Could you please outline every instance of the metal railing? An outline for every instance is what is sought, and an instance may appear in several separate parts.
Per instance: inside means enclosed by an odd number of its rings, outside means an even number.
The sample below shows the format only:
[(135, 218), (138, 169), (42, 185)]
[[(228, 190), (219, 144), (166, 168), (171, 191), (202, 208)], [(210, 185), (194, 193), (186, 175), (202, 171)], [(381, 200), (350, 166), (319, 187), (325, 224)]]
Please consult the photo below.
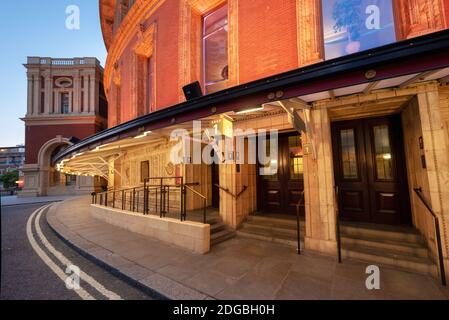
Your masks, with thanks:
[[(141, 213), (144, 215), (155, 214), (159, 214), (160, 218), (164, 218), (175, 210), (179, 210), (179, 216), (181, 221), (187, 221), (187, 192), (191, 192), (194, 195), (201, 198), (203, 202), (202, 208), (203, 216), (203, 222), (207, 223), (207, 197), (192, 188), (192, 186), (196, 186), (200, 183), (184, 183), (183, 177), (155, 177), (144, 179), (144, 186), (124, 189), (109, 189), (106, 191), (98, 193), (92, 193), (92, 204), (96, 204), (109, 207)], [(167, 179), (174, 182), (167, 183)]]
[(335, 199), (334, 204), (336, 212), (336, 230), (337, 250), (337, 255), (338, 263), (342, 263), (342, 258), (341, 239), (340, 220), (339, 201), (339, 190), (338, 186), (335, 186)]
[[(203, 195), (189, 186), (188, 185), (184, 185), (184, 192), (183, 190), (184, 197), (183, 195), (184, 203), (183, 207), (184, 211), (184, 222), (186, 219), (186, 207), (187, 191), (193, 192), (191, 193), (201, 198), (203, 201), (203, 209), (202, 207), (203, 213), (203, 223), (206, 224), (207, 222), (207, 211), (206, 213), (207, 207), (207, 198)], [(182, 218), (181, 221), (183, 221)]]
[(415, 188), (414, 190), (418, 197), (431, 214), (434, 222), (434, 226), (436, 238), (436, 242), (438, 257), (439, 269), (441, 280), (442, 285), (446, 287), (446, 279), (444, 263), (443, 256), (442, 246), (440, 230), (439, 218), (433, 210), (431, 205), (425, 197), (422, 188)]
[(297, 252), (299, 256), (301, 253), (301, 248), (300, 239), (301, 235), (300, 226), (300, 208), (304, 201), (304, 191), (301, 191), (300, 194), (300, 199), (297, 204), (296, 207), (297, 219)]

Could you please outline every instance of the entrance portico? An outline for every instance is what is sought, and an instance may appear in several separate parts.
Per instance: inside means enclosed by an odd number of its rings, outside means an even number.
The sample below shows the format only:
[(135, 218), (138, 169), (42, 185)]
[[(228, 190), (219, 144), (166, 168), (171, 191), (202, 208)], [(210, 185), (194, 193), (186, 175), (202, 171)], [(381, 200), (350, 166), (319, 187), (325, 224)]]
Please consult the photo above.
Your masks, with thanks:
[[(304, 190), (305, 233), (303, 249), (336, 256), (338, 248), (337, 213), (353, 221), (355, 216), (347, 215), (351, 193), (364, 190), (364, 186), (350, 186), (345, 194), (335, 195), (335, 186), (345, 187), (337, 178), (343, 173), (364, 175), (370, 195), (359, 196), (359, 210), (364, 222), (376, 222), (381, 225), (411, 222), (418, 231), (408, 229), (404, 232), (389, 228), (358, 225), (342, 226), (342, 235), (353, 245), (342, 248), (345, 255), (356, 257), (354, 249), (374, 249), (362, 256), (366, 259), (376, 259), (404, 249), (404, 263), (398, 266), (418, 266), (419, 271), (434, 272), (432, 261), (436, 261), (434, 229), (428, 212), (412, 190), (421, 187), (441, 221), (441, 231), (445, 262), (447, 266), (447, 217), (449, 213), (444, 204), (449, 195), (446, 191), (449, 157), (446, 149), (448, 138), (446, 116), (448, 90), (446, 78), (449, 74), (449, 61), (439, 61), (439, 68), (431, 64), (442, 57), (433, 50), (428, 59), (413, 60), (417, 56), (411, 55), (416, 68), (383, 64), (373, 64), (343, 73), (329, 72), (329, 78), (309, 79), (303, 84), (276, 91), (270, 87), (259, 94), (249, 92), (245, 95), (239, 96), (245, 90), (255, 90), (269, 82), (255, 83), (244, 88), (238, 87), (235, 92), (215, 94), (143, 117), (131, 123), (126, 123), (70, 148), (56, 160), (64, 160), (64, 170), (91, 174), (99, 170), (112, 181), (116, 189), (134, 187), (142, 183), (142, 162), (149, 161), (151, 170), (150, 177), (162, 174), (169, 177), (183, 176), (185, 182), (195, 184), (191, 187), (204, 197), (208, 206), (213, 204), (213, 185), (219, 189), (219, 214), (225, 225), (235, 231), (251, 216), (259, 211), (288, 213), (297, 200), (292, 195), (297, 196)], [(184, 129), (192, 136), (192, 120), (200, 120), (203, 128), (212, 128), (217, 124), (226, 127), (224, 136), (236, 140), (238, 130), (278, 130), (280, 156), (270, 160), (278, 163), (277, 180), (268, 178), (260, 184), (260, 165), (246, 163), (218, 162), (218, 178), (212, 183), (212, 167), (207, 164), (192, 164), (188, 161), (176, 166), (169, 160), (172, 147), (169, 138), (173, 129)], [(104, 161), (94, 168), (86, 167), (86, 158), (100, 156), (105, 160), (121, 154), (106, 165)], [(203, 202), (193, 195), (189, 195), (190, 210), (201, 208)], [(350, 144), (341, 145), (343, 137), (353, 137), (358, 144), (354, 149)], [(414, 240), (405, 249), (396, 243), (403, 237)], [(332, 62), (311, 70), (314, 75), (324, 67), (333, 68), (339, 63)], [(344, 126), (356, 122), (352, 135)], [(388, 234), (392, 237), (388, 243), (381, 243), (382, 237)], [(368, 232), (373, 238), (354, 239), (355, 234), (365, 237)], [(340, 146), (334, 149), (332, 141), (339, 138)], [(234, 149), (230, 159), (242, 156)], [(376, 179), (367, 177), (373, 174), (370, 168), (375, 168)], [(249, 143), (246, 139), (244, 153), (246, 158)], [(396, 205), (408, 202), (410, 209)], [(371, 55), (353, 63), (355, 64), (370, 59)], [(360, 161), (355, 164), (357, 169), (351, 170), (354, 160)], [(204, 140), (201, 151), (209, 147)], [(298, 73), (307, 74), (307, 67)], [(339, 156), (345, 150), (346, 158)], [(397, 213), (401, 218), (391, 218)]]

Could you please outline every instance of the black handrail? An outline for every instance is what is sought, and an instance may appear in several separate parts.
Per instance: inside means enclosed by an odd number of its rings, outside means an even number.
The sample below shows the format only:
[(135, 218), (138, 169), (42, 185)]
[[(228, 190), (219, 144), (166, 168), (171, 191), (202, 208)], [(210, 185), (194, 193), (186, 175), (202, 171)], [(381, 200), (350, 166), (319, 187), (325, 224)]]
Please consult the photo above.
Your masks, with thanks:
[[(180, 221), (187, 221), (187, 191), (191, 191), (196, 196), (200, 197), (203, 201), (203, 222), (207, 224), (207, 197), (203, 195), (191, 187), (201, 185), (197, 182), (189, 183), (184, 183), (183, 177), (176, 177), (154, 177), (144, 179), (143, 186), (123, 189), (112, 189), (99, 193), (92, 193), (92, 204), (97, 204), (97, 199), (99, 198), (99, 205), (108, 206), (108, 195), (112, 194), (112, 207), (116, 208), (116, 194), (117, 192), (121, 193), (121, 210), (124, 210), (128, 208), (126, 201), (128, 200), (128, 193), (129, 195), (129, 210), (134, 212), (139, 211), (139, 205), (140, 193), (143, 192), (143, 215), (150, 215), (150, 192), (155, 190), (156, 194), (154, 206), (157, 213), (159, 210), (160, 218), (166, 217), (166, 215), (170, 213), (170, 193), (173, 193), (173, 189), (179, 189), (180, 193)], [(171, 184), (165, 184), (163, 180), (175, 180), (175, 182)], [(157, 181), (157, 183), (150, 184), (151, 181)], [(159, 204), (158, 201), (158, 192), (159, 194)]]
[(300, 194), (300, 199), (298, 202), (296, 206), (297, 214), (297, 252), (299, 256), (301, 254), (301, 250), (300, 237), (301, 236), (300, 229), (300, 207), (302, 204), (304, 200), (304, 191), (301, 191)]
[(335, 185), (335, 199), (334, 204), (336, 212), (336, 229), (337, 251), (338, 263), (342, 263), (342, 259), (341, 240), (340, 221), (339, 202), (339, 187)]
[(220, 184), (215, 184), (216, 188), (217, 187), (226, 193), (230, 195), (235, 199), (238, 199), (248, 188), (248, 186), (244, 185), (241, 191), (237, 194), (232, 193), (229, 189), (219, 185)]
[(442, 247), (440, 230), (439, 219), (435, 212), (434, 212), (430, 203), (429, 203), (425, 197), (421, 187), (419, 188), (415, 188), (414, 190), (418, 197), (422, 202), (424, 205), (428, 210), (432, 216), (434, 221), (434, 225), (436, 237), (436, 241), (438, 256), (440, 276), (441, 278), (441, 282), (443, 286), (446, 286), (446, 278), (444, 264)]

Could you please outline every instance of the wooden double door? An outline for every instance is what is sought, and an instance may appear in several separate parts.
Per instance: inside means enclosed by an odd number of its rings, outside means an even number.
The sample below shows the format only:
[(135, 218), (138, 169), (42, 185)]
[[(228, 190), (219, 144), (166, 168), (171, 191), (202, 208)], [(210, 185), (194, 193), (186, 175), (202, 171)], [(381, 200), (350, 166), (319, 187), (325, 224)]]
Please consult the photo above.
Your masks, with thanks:
[(396, 115), (387, 117), (351, 120), (351, 121), (334, 122), (332, 126), (333, 152), (335, 180), (338, 190), (338, 202), (341, 218), (345, 220), (386, 224), (410, 224), (410, 207), (401, 122), (400, 117)]
[[(292, 133), (280, 134), (278, 140), (277, 157), (271, 158), (268, 165), (258, 167), (258, 210), (267, 213), (296, 215), (296, 207), (302, 196), (301, 192), (304, 188), (303, 173), (304, 175), (303, 156), (303, 152), (300, 135), (293, 131)], [(266, 148), (266, 155), (270, 154), (271, 141), (267, 139)], [(300, 213), (304, 216), (304, 207), (302, 204), (300, 208)]]

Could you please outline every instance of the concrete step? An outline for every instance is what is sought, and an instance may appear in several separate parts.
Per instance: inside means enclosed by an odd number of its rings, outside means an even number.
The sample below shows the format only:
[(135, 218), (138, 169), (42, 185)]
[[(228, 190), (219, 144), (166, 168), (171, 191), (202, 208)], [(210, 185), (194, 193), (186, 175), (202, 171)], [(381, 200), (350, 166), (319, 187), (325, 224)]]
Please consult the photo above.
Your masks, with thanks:
[(399, 242), (410, 243), (425, 245), (425, 242), (423, 238), (416, 229), (409, 227), (393, 226), (372, 224), (358, 223), (353, 223), (343, 222), (340, 229), (342, 237), (351, 238), (365, 238)]
[(427, 247), (420, 243), (408, 242), (392, 240), (377, 238), (372, 238), (363, 234), (362, 236), (341, 236), (342, 245), (355, 247), (353, 246), (363, 247), (381, 250), (401, 253), (401, 254), (413, 256), (421, 258), (428, 258), (429, 253)]
[(236, 232), (232, 230), (228, 229), (225, 229), (218, 232), (211, 234), (211, 242), (210, 240), (211, 246), (212, 246), (216, 245), (220, 243), (235, 237), (236, 236)]
[(391, 267), (418, 273), (423, 274), (436, 274), (436, 266), (427, 258), (416, 257), (391, 250), (388, 251), (359, 245), (355, 246), (351, 245), (344, 245), (342, 248), (342, 253), (343, 257), (355, 259), (374, 264), (382, 264)]

